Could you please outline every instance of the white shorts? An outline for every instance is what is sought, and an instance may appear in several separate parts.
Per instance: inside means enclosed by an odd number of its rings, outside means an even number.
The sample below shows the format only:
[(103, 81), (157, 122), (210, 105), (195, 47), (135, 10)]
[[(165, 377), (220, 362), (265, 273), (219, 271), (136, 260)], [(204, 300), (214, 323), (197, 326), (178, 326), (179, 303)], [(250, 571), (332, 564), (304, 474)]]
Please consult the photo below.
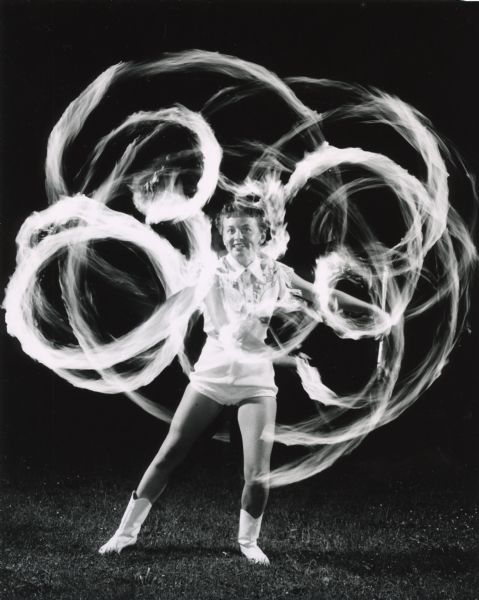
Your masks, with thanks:
[(274, 379), (274, 369), (271, 361), (264, 359), (253, 361), (230, 360), (224, 362), (228, 352), (213, 338), (208, 337), (199, 359), (190, 375), (190, 383), (193, 388), (200, 393), (223, 405), (236, 405), (246, 399), (262, 396), (276, 397), (277, 389)]

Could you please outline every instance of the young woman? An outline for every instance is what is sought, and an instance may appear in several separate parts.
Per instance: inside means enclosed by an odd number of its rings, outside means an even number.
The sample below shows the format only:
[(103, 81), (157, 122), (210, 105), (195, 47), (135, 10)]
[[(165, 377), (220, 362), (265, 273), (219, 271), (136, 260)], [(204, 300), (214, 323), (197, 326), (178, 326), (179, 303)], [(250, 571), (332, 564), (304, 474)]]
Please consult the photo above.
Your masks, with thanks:
[(98, 550), (102, 554), (117, 552), (136, 543), (138, 533), (153, 504), (162, 493), (174, 468), (183, 460), (194, 442), (210, 423), (216, 418), (224, 405), (237, 405), (239, 425), (243, 443), (244, 461), (244, 486), (241, 501), (238, 540), (241, 552), (251, 562), (269, 565), (269, 560), (257, 544), (263, 514), (268, 498), (267, 476), (269, 472), (272, 446), (271, 438), (262, 434), (274, 429), (276, 413), (276, 388), (272, 363), (269, 359), (247, 360), (247, 351), (263, 348), (269, 321), (275, 306), (288, 292), (288, 288), (299, 289), (308, 300), (315, 302), (315, 293), (312, 285), (297, 276), (292, 269), (263, 255), (260, 250), (266, 239), (267, 229), (262, 209), (234, 202), (225, 206), (218, 218), (217, 223), (227, 254), (220, 259), (212, 288), (204, 303), (204, 324), (207, 340), (190, 378), (190, 382), (172, 420), (167, 436), (132, 496), (119, 527), (111, 539)]

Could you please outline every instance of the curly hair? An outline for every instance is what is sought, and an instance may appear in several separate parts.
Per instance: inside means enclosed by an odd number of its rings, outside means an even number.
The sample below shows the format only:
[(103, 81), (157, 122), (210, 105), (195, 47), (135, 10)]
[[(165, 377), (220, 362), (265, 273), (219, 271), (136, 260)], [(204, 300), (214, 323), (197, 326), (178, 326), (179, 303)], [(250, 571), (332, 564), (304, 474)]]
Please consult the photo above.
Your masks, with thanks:
[(252, 217), (256, 219), (261, 230), (268, 236), (269, 230), (269, 225), (266, 218), (265, 211), (259, 206), (259, 202), (257, 201), (246, 199), (235, 199), (224, 204), (220, 211), (215, 218), (215, 225), (220, 234), (222, 230), (222, 223), (224, 218), (233, 217)]

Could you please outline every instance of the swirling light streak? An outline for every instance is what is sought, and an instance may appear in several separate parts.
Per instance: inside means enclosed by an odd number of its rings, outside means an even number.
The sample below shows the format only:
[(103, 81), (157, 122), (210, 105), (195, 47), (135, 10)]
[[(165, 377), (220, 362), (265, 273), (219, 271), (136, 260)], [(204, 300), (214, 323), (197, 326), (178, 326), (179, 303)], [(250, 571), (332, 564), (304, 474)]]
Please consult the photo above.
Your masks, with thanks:
[[(240, 323), (232, 323), (220, 335), (232, 345), (224, 350), (231, 359), (282, 361), (299, 348), (321, 321), (340, 337), (350, 339), (379, 338), (378, 371), (372, 370), (363, 388), (344, 395), (327, 387), (306, 355), (295, 357), (296, 370), (308, 396), (327, 410), (291, 426), (278, 425), (273, 439), (284, 444), (306, 446), (315, 451), (274, 471), (268, 478), (273, 486), (288, 484), (319, 473), (355, 447), (370, 432), (399, 416), (440, 374), (460, 334), (468, 308), (469, 286), (477, 254), (469, 230), (449, 201), (448, 178), (449, 151), (425, 117), (404, 102), (380, 91), (328, 80), (299, 77), (283, 80), (263, 67), (229, 56), (194, 49), (144, 64), (122, 63), (106, 70), (67, 108), (49, 137), (46, 164), (46, 189), (52, 206), (27, 218), (17, 237), (17, 267), (8, 286), (4, 303), (8, 332), (19, 339), (25, 352), (77, 386), (105, 393), (122, 392), (152, 414), (169, 421), (172, 412), (137, 391), (153, 381), (176, 356), (187, 374), (190, 368), (185, 341), (190, 319), (200, 311), (211, 284), (217, 259), (211, 248), (210, 205), (218, 191), (242, 202), (259, 201), (268, 218), (272, 235), (263, 252), (276, 259), (286, 254), (292, 242), (287, 220), (289, 212), (301, 211), (307, 193), (316, 203), (310, 223), (311, 241), (333, 244), (316, 259), (313, 280), (320, 306), (311, 306), (290, 294), (275, 305), (275, 314), (284, 327), (270, 331), (272, 343), (262, 347), (238, 343), (247, 333)], [(132, 114), (99, 139), (74, 184), (64, 174), (64, 154), (94, 111), (98, 110), (116, 82), (193, 72), (217, 75), (220, 81), (198, 112), (180, 104)], [(87, 271), (118, 282), (135, 295), (135, 282), (128, 272), (109, 264), (96, 249), (97, 242), (117, 240), (144, 254), (166, 298), (128, 332), (106, 341), (96, 329), (94, 297), (89, 286)], [(268, 143), (241, 137), (218, 143), (213, 122), (219, 115), (266, 91), (288, 110), (289, 121), (275, 123), (276, 141)], [(388, 128), (422, 160), (425, 176), (414, 174), (381, 151), (334, 144), (334, 124), (343, 122)], [(195, 191), (186, 194), (181, 183), (182, 170), (162, 163), (166, 155), (141, 165), (141, 152), (172, 126), (188, 131), (191, 147), (173, 151), (173, 158), (194, 157)], [(430, 349), (409, 371), (403, 367), (406, 325), (440, 304), (443, 316)], [(400, 216), (398, 240), (388, 245), (379, 239), (361, 207), (360, 195), (384, 190), (384, 204), (393, 198)], [(300, 100), (305, 89), (320, 95), (329, 90), (347, 98), (342, 105), (322, 111)], [(41, 285), (42, 273), (56, 260), (59, 264), (59, 287), (64, 316)], [(97, 188), (91, 189), (106, 151), (122, 136), (131, 138)], [(248, 174), (240, 179), (225, 173), (221, 163), (223, 156), (237, 158), (250, 166)], [(126, 190), (143, 221), (107, 206)], [(154, 226), (174, 226), (185, 241), (182, 252), (165, 239)], [(55, 331), (55, 326), (67, 330), (76, 343), (60, 343), (48, 337), (43, 330)], [(341, 289), (341, 282), (361, 283), (367, 298), (355, 298)], [(302, 157), (292, 150), (295, 144), (303, 148)], [(361, 173), (349, 180), (353, 169)], [(325, 128), (333, 132), (326, 140)]]

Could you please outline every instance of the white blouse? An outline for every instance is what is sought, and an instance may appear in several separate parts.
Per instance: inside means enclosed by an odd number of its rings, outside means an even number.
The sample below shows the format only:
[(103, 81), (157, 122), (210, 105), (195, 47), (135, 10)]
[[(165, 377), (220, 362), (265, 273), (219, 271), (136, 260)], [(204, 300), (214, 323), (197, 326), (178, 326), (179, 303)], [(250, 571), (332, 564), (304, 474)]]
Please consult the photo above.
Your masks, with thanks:
[(294, 272), (291, 268), (266, 256), (257, 256), (251, 264), (245, 268), (228, 253), (219, 260), (212, 287), (204, 303), (204, 328), (207, 335), (219, 341), (223, 347), (237, 346), (254, 348), (263, 345), (266, 335), (269, 322), (275, 309), (283, 304), (287, 305), (291, 298), (291, 279)]

